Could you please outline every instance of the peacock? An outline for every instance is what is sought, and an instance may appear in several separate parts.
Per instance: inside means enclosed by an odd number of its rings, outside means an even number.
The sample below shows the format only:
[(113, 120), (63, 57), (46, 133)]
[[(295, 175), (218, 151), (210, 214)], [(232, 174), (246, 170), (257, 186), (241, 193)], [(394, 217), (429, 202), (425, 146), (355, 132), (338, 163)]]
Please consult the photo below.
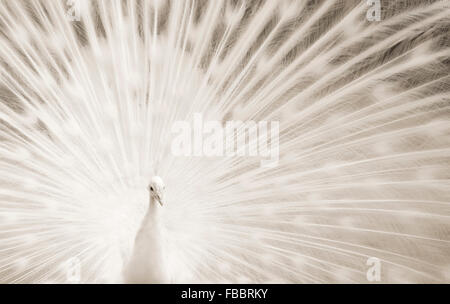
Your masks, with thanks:
[(164, 181), (158, 176), (154, 176), (151, 180), (148, 189), (150, 194), (149, 199), (149, 205), (145, 216), (142, 221), (141, 228), (137, 234), (133, 248), (132, 256), (123, 269), (123, 282), (128, 283), (169, 283), (170, 281), (166, 268), (167, 262), (161, 245), (164, 241), (161, 232), (161, 208), (165, 202), (163, 198), (165, 189)]
[[(450, 283), (450, 91), (450, 2), (446, 0), (276, 0), (70, 0), (0, 0), (0, 283)], [(277, 122), (279, 139), (269, 141), (279, 152), (276, 165), (261, 166), (261, 155), (175, 155), (173, 126), (179, 122), (191, 123), (197, 114), (219, 128), (231, 121)], [(243, 142), (244, 148), (254, 145), (250, 140)]]

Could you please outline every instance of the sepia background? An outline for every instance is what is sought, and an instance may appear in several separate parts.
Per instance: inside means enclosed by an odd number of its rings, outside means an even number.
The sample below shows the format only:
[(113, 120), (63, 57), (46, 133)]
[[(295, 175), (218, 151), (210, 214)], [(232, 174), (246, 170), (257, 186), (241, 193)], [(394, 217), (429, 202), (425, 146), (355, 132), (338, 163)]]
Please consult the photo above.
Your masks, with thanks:
[[(450, 36), (450, 1), (281, 0), (277, 1), (191, 0), (16, 1), (0, 0), (0, 283), (127, 283), (122, 274), (128, 268), (136, 237), (149, 205), (148, 183), (153, 175), (161, 176), (165, 185), (165, 202), (158, 215), (160, 239), (150, 250), (165, 258), (157, 263), (173, 283), (450, 283)], [(261, 167), (259, 157), (184, 157), (171, 154), (171, 126), (177, 121), (190, 121), (195, 113), (201, 113), (206, 120), (279, 121), (279, 164), (271, 168)]]

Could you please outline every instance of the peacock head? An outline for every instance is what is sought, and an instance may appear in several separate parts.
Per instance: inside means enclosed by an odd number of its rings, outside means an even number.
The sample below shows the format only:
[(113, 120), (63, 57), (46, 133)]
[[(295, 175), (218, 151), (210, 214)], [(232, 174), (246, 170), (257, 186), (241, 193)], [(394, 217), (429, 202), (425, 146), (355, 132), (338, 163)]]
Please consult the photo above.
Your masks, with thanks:
[(158, 202), (162, 207), (164, 203), (164, 194), (165, 186), (163, 180), (158, 176), (153, 176), (148, 187), (149, 193), (150, 191), (150, 196)]

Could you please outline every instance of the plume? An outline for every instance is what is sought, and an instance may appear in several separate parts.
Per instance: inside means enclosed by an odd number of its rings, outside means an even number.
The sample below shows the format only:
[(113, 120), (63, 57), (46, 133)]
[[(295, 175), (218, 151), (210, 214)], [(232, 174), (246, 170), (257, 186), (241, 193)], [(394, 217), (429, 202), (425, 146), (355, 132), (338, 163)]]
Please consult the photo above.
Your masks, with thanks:
[[(333, 283), (368, 282), (369, 261), (379, 261), (381, 283), (450, 283), (450, 139), (449, 135), (450, 93), (450, 6), (449, 1), (379, 1), (379, 22), (370, 13), (377, 1), (330, 0), (288, 1), (189, 0), (183, 1), (139, 0), (76, 1), (0, 0), (0, 283), (118, 282), (133, 250), (135, 238), (148, 207), (148, 183), (151, 176), (160, 174), (166, 185), (165, 204), (160, 215), (163, 250), (168, 272), (174, 283)], [(274, 167), (261, 166), (259, 157), (228, 157), (178, 156), (171, 152), (172, 126), (178, 121), (191, 121), (197, 112), (207, 121), (279, 122), (279, 161)]]

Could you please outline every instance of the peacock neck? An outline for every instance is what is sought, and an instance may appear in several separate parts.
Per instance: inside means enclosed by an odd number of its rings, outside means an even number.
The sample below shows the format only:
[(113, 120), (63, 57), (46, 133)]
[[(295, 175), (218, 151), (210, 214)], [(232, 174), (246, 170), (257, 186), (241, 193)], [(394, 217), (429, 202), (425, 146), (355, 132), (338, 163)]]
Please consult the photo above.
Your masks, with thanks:
[(154, 225), (159, 225), (160, 216), (161, 212), (161, 207), (158, 202), (157, 202), (152, 198), (150, 198), (150, 201), (148, 209), (146, 215), (144, 219), (144, 223), (143, 227), (146, 228), (150, 228), (156, 226)]

